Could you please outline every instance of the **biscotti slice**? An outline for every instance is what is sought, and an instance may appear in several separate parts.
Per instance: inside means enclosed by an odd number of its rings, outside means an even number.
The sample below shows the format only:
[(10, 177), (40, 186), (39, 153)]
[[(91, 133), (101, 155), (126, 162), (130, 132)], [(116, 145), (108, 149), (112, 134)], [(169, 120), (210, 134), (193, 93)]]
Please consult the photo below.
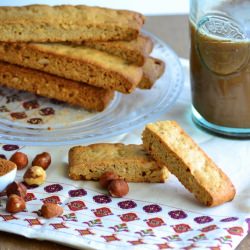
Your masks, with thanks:
[(68, 5), (55, 6), (41, 5), (29, 5), (31, 6), (13, 7), (0, 7), (0, 41), (11, 42), (63, 42), (67, 41), (72, 42), (87, 41), (131, 40), (137, 37), (144, 22), (144, 18), (142, 14), (136, 12), (124, 10), (118, 10), (96, 7), (91, 7), (83, 5), (74, 6)]
[(123, 59), (95, 49), (89, 48), (85, 46), (58, 44), (22, 43), (0, 43), (0, 60), (26, 67), (36, 69), (62, 77), (69, 79), (86, 83), (95, 86), (107, 89), (116, 90), (125, 93), (131, 93), (138, 85), (142, 78), (142, 68), (132, 64), (129, 64)]
[(141, 35), (136, 38), (136, 39), (129, 41), (121, 41), (99, 42), (84, 42), (83, 45), (100, 50), (101, 50), (114, 55), (120, 57), (124, 59), (129, 63), (135, 64), (135, 65), (139, 66), (143, 66), (146, 60), (146, 59), (151, 52), (153, 48), (153, 43), (150, 37), (149, 37)]
[(161, 60), (156, 58), (150, 57), (148, 58), (147, 58), (145, 63), (143, 67), (143, 76), (141, 82), (139, 83), (138, 88), (144, 89), (148, 89), (152, 88), (155, 82), (161, 77), (164, 72), (165, 68), (165, 63)]
[(75, 81), (69, 80), (62, 78), (46, 73), (31, 69), (25, 68), (0, 61), (0, 84), (8, 87), (31, 92), (39, 95), (55, 99), (66, 102), (70, 104), (82, 107), (87, 110), (94, 111), (103, 111), (113, 98), (114, 92), (109, 90), (102, 89)]
[(222, 171), (183, 130), (175, 121), (161, 121), (154, 123), (148, 124), (142, 134), (143, 145), (146, 151), (156, 160), (160, 163), (165, 165), (171, 173), (175, 175), (179, 180), (189, 191), (193, 193), (200, 202), (207, 206), (215, 206), (231, 200), (235, 197), (235, 189), (229, 178)]
[(122, 178), (129, 182), (164, 182), (168, 175), (168, 171), (165, 167), (158, 164), (144, 151), (142, 145), (126, 145), (119, 143), (113, 144), (102, 143), (98, 144), (94, 144), (87, 146), (77, 146), (70, 149), (69, 154), (69, 178), (76, 180), (98, 180), (103, 173), (110, 171), (117, 173)]

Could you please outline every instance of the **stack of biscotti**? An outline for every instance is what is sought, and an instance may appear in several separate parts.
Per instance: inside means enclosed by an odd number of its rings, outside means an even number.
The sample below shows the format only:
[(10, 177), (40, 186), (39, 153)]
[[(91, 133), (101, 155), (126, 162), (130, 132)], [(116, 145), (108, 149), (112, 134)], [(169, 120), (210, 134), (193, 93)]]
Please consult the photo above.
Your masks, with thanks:
[(0, 83), (6, 86), (28, 91), (41, 95), (64, 101), (74, 105), (77, 105), (89, 110), (102, 111), (112, 99), (115, 90), (126, 94), (131, 93), (137, 88), (151, 88), (154, 83), (164, 72), (164, 63), (160, 60), (149, 56), (154, 46), (151, 39), (141, 34), (141, 28), (144, 23), (144, 17), (140, 13), (124, 10), (115, 10), (96, 7), (63, 5), (61, 6), (31, 5), (22, 7), (0, 7), (0, 61)]

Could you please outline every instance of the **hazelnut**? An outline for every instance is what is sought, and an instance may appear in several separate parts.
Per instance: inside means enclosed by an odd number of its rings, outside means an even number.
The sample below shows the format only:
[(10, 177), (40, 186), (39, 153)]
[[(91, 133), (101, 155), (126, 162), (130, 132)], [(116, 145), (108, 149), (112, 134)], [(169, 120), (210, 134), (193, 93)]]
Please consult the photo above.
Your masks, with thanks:
[(52, 203), (48, 203), (44, 204), (41, 208), (41, 216), (48, 219), (50, 218), (57, 217), (63, 214), (63, 208), (60, 206), (56, 204)]
[(129, 193), (129, 187), (126, 181), (121, 179), (118, 179), (116, 180), (111, 181), (110, 185), (109, 183), (108, 190), (109, 192), (112, 197), (122, 197)]
[(15, 152), (10, 158), (9, 160), (13, 162), (17, 165), (17, 169), (20, 170), (21, 170), (27, 166), (28, 164), (28, 159), (27, 155), (21, 152)]
[(4, 154), (0, 154), (0, 158), (3, 159), (7, 160), (6, 156)]
[(43, 168), (45, 171), (48, 168), (51, 163), (51, 157), (49, 153), (47, 152), (43, 152), (43, 153), (36, 155), (36, 156), (32, 162), (32, 166), (39, 166)]
[(40, 185), (44, 183), (46, 178), (46, 173), (44, 169), (42, 167), (38, 166), (32, 166), (32, 167), (28, 169), (25, 173), (23, 177), (25, 183), (31, 186), (32, 185)]
[(116, 173), (110, 172), (107, 172), (103, 173), (99, 179), (100, 186), (103, 188), (107, 188), (112, 180), (120, 179), (119, 178), (119, 177)]
[(13, 194), (17, 195), (23, 198), (24, 198), (27, 192), (27, 188), (21, 183), (15, 182), (15, 181), (13, 182), (7, 186), (6, 190), (6, 194), (8, 197), (12, 195)]
[(8, 200), (6, 206), (6, 211), (10, 213), (15, 213), (23, 211), (26, 207), (26, 206), (25, 202), (23, 198), (17, 195), (13, 194), (8, 198)]

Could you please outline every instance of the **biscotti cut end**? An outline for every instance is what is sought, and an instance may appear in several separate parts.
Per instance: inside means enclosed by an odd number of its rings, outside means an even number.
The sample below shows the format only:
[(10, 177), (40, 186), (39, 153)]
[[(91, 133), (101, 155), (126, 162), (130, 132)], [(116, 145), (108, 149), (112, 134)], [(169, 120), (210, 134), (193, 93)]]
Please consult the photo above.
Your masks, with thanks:
[(143, 149), (141, 145), (126, 145), (119, 143), (114, 144), (102, 143), (94, 144), (87, 146), (78, 146), (74, 147), (69, 150), (69, 178), (76, 180), (98, 180), (102, 174), (108, 171), (114, 172), (121, 178), (129, 182), (165, 182), (165, 181), (169, 174), (167, 168), (156, 163)]
[(205, 153), (184, 131), (175, 121), (161, 121), (154, 123), (148, 124), (142, 134), (143, 145), (146, 151), (158, 162), (165, 165), (171, 173), (175, 175), (179, 180), (189, 191), (193, 193), (200, 202), (207, 206), (214, 206), (222, 204), (233, 199), (236, 191), (231, 181), (221, 169), (216, 166), (216, 165)]
[(150, 57), (148, 57), (143, 67), (143, 76), (138, 86), (138, 88), (145, 89), (151, 89), (156, 81), (161, 77), (165, 70), (165, 63), (161, 60), (156, 58)]
[(72, 42), (87, 41), (131, 40), (137, 37), (143, 24), (145, 19), (143, 15), (136, 12), (124, 10), (119, 10), (97, 7), (93, 7), (82, 5), (62, 5), (58, 6), (38, 5), (28, 5), (30, 6), (12, 7), (0, 7), (0, 37), (1, 41), (10, 42), (52, 42), (67, 41)]

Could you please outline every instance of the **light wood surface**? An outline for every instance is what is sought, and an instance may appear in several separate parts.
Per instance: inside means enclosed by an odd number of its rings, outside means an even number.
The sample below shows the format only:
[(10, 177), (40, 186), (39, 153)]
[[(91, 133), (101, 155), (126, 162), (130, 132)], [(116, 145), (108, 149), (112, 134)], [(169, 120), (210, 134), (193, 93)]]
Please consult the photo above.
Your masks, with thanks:
[[(159, 37), (166, 42), (169, 46), (173, 48), (180, 57), (189, 58), (189, 48), (188, 25), (188, 16), (160, 16), (158, 17), (148, 17), (146, 22), (145, 29), (153, 33)], [(29, 239), (16, 235), (3, 232), (0, 232), (0, 250), (15, 250), (19, 249), (32, 250), (69, 250), (73, 248), (71, 248), (54, 243), (46, 241), (41, 241)], [(242, 242), (236, 250), (245, 250), (250, 249), (250, 233)]]

